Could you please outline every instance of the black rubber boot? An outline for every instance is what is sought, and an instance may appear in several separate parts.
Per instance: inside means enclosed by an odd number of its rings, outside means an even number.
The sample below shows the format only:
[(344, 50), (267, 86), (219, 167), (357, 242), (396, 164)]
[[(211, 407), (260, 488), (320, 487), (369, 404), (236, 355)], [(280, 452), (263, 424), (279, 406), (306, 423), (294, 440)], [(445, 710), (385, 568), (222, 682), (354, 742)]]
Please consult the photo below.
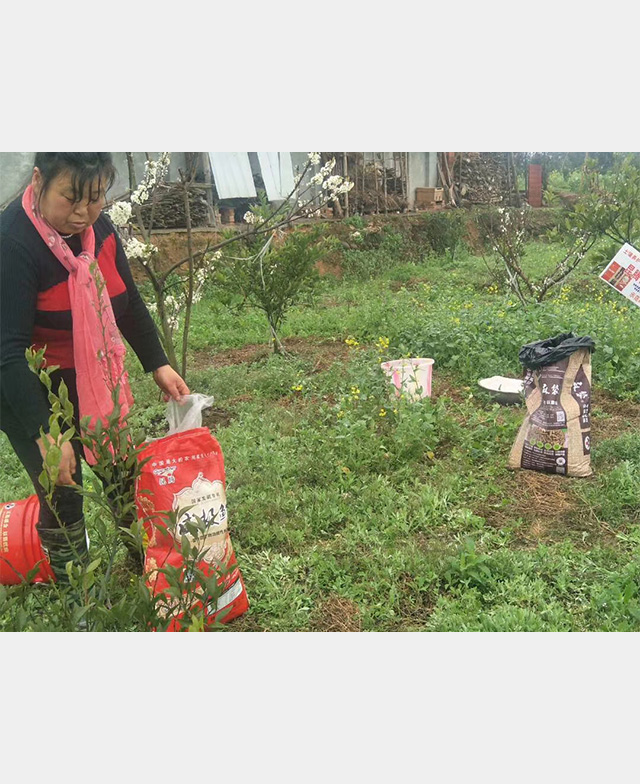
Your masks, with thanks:
[(142, 575), (144, 566), (145, 554), (141, 542), (137, 541), (140, 539), (130, 530), (126, 530), (120, 529), (120, 534), (121, 540), (124, 544), (127, 552), (126, 561), (127, 568), (135, 574)]
[(58, 528), (43, 528), (37, 527), (41, 543), (57, 582), (62, 585), (69, 585), (69, 579), (66, 569), (66, 564), (70, 561), (86, 568), (90, 562), (87, 537), (84, 520), (82, 519), (74, 523)]
[(125, 546), (127, 551), (126, 564), (128, 569), (135, 574), (139, 575), (143, 575), (145, 556), (141, 548), (134, 545), (129, 541), (125, 540)]

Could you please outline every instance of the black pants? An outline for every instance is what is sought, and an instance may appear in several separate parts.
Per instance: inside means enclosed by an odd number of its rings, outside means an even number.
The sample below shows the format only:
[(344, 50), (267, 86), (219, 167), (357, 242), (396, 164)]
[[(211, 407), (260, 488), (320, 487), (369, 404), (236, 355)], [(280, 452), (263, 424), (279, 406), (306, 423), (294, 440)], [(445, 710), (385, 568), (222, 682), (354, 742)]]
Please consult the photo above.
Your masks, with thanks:
[[(40, 501), (39, 527), (49, 529), (59, 527), (59, 520), (66, 526), (83, 519), (83, 496), (72, 486), (57, 485), (53, 493), (51, 508), (39, 480), (39, 476), (43, 469), (43, 460), (36, 441), (27, 437), (20, 421), (3, 400), (0, 409), (0, 429), (5, 432), (15, 452), (28, 474)], [(66, 383), (70, 400), (74, 407), (74, 425), (78, 433), (78, 401), (74, 370), (63, 370), (52, 373), (53, 389), (57, 390), (62, 378)], [(82, 487), (82, 461), (85, 452), (77, 439), (73, 438), (71, 442), (76, 456), (76, 468), (72, 478), (78, 487)], [(134, 519), (133, 514), (129, 520), (119, 521), (119, 525), (130, 525)], [(46, 400), (46, 391), (43, 386), (43, 392)], [(133, 489), (130, 484), (128, 488), (132, 493)]]

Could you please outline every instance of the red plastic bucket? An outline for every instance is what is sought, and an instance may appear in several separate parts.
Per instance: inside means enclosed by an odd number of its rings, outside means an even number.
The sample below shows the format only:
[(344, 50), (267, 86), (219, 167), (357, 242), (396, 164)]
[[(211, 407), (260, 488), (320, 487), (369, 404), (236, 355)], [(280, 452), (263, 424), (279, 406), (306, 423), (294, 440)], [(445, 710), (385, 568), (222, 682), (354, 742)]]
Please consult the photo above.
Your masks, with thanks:
[(0, 585), (15, 585), (24, 581), (28, 573), (41, 561), (39, 571), (33, 580), (34, 583), (45, 582), (55, 579), (40, 542), (36, 527), (39, 514), (39, 501), (35, 494), (26, 499), (0, 505)]

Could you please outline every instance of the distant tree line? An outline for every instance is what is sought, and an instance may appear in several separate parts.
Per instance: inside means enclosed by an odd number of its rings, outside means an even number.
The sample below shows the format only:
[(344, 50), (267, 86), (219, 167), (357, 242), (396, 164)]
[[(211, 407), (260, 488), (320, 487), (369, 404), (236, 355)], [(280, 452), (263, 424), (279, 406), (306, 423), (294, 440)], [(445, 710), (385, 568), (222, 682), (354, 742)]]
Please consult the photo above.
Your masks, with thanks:
[(582, 168), (587, 158), (595, 161), (597, 170), (604, 172), (613, 168), (614, 162), (614, 152), (516, 152), (514, 156), (518, 170), (526, 170), (527, 164), (542, 164), (545, 172), (558, 171), (566, 175)]

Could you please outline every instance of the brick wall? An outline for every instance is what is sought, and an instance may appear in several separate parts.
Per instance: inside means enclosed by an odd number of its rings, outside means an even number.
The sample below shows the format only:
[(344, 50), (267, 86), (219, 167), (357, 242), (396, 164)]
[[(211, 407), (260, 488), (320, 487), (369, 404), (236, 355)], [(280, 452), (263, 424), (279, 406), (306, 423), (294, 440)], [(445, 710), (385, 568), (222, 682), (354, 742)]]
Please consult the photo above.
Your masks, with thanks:
[(542, 207), (542, 164), (529, 164), (528, 181), (528, 189), (527, 198), (528, 202), (531, 207)]

